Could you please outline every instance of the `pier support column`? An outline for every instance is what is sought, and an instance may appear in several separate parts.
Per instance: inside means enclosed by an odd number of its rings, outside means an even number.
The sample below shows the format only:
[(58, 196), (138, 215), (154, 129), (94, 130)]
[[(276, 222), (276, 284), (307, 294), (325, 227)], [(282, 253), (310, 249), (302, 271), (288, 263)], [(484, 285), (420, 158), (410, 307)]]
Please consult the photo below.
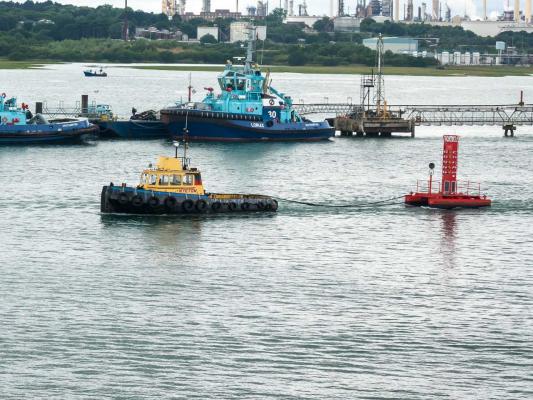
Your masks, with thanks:
[(411, 138), (415, 138), (415, 126), (414, 124), (411, 128)]
[(505, 125), (503, 126), (504, 132), (505, 137), (514, 137), (514, 131), (516, 130), (516, 126), (512, 125)]
[(42, 114), (43, 112), (43, 103), (41, 102), (36, 102), (35, 111), (36, 114)]
[(84, 115), (88, 114), (89, 103), (89, 99), (88, 95), (82, 95), (81, 100), (81, 111), (82, 115)]

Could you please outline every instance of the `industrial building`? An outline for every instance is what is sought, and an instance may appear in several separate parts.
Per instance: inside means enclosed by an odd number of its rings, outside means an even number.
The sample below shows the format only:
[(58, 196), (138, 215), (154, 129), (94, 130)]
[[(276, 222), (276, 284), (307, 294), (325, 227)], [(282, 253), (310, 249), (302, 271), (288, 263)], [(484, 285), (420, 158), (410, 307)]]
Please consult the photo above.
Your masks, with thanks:
[(197, 29), (197, 39), (200, 40), (205, 36), (209, 35), (213, 36), (218, 42), (220, 39), (219, 29), (218, 27), (200, 26)]
[[(410, 38), (404, 37), (383, 37), (384, 51), (390, 51), (394, 53), (406, 53), (413, 54), (413, 52), (418, 52), (419, 43), (417, 39)], [(378, 38), (363, 39), (363, 45), (375, 51), (377, 44)]]
[[(237, 21), (230, 24), (230, 43), (240, 42), (238, 41), (243, 42), (248, 40), (249, 28), (249, 22), (243, 21)], [(256, 34), (258, 40), (266, 40), (267, 34), (267, 26), (256, 26)]]

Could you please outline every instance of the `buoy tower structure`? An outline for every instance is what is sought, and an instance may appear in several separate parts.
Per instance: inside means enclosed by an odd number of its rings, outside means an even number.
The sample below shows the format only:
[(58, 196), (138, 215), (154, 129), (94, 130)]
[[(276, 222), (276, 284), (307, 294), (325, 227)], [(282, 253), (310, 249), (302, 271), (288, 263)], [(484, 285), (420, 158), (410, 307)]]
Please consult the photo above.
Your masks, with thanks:
[[(491, 206), (491, 200), (485, 195), (481, 195), (480, 183), (461, 182), (457, 181), (459, 141), (459, 135), (445, 135), (443, 138), (443, 149), (442, 172), (441, 182), (433, 181), (433, 175), (435, 166), (433, 162), (429, 164), (429, 178), (427, 182), (418, 182), (416, 192), (405, 195), (405, 204), (413, 206), (425, 206), (433, 208), (449, 209), (458, 208), (478, 208)], [(434, 188), (439, 188), (435, 191), (434, 192)]]

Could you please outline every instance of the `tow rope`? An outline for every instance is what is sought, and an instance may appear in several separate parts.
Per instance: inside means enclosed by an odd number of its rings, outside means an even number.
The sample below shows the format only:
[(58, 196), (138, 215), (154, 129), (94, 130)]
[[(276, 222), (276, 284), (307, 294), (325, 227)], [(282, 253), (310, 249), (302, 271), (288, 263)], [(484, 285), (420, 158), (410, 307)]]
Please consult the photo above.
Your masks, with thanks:
[(378, 205), (387, 206), (391, 205), (398, 204), (398, 202), (390, 203), (396, 200), (404, 198), (403, 194), (402, 196), (395, 197), (383, 200), (372, 202), (356, 204), (349, 204), (341, 205), (327, 204), (315, 203), (284, 198), (278, 197), (273, 197), (277, 200), (295, 204), (305, 205), (315, 207), (345, 208), (353, 208), (373, 206)]

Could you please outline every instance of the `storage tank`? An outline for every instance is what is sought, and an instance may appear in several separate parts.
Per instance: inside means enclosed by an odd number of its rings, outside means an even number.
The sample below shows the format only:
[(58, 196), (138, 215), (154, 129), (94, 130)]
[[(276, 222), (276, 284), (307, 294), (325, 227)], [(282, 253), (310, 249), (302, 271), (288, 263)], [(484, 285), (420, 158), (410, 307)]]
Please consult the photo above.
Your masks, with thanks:
[(470, 65), (471, 63), (471, 53), (469, 52), (465, 52), (464, 55), (464, 64), (466, 65)]
[(461, 63), (461, 53), (459, 52), (454, 52), (453, 55), (453, 64), (458, 65), (462, 64)]
[(481, 64), (480, 63), (480, 53), (478, 52), (473, 52), (472, 55), (472, 64), (477, 65)]
[(450, 63), (450, 53), (446, 51), (445, 51), (441, 53), (441, 63), (444, 65), (446, 65)]

